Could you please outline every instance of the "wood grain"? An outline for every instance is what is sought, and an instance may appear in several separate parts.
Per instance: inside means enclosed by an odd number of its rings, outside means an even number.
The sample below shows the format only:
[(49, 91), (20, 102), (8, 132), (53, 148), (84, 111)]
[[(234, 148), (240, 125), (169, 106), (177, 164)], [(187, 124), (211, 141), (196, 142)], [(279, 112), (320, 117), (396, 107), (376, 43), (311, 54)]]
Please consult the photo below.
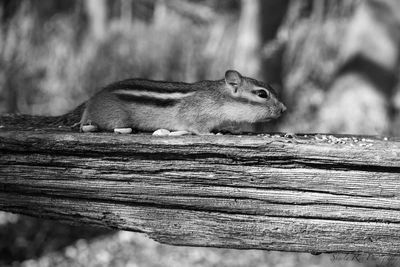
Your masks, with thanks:
[(369, 253), (387, 255), (400, 255), (400, 142), (396, 140), (384, 140), (378, 137), (311, 135), (216, 136), (156, 137), (145, 135), (85, 134), (44, 130), (26, 131), (0, 129), (0, 209), (7, 211), (60, 220), (73, 223), (84, 223), (141, 232), (160, 242), (177, 245), (208, 246), (247, 249), (261, 249), (318, 253), (324, 252)]

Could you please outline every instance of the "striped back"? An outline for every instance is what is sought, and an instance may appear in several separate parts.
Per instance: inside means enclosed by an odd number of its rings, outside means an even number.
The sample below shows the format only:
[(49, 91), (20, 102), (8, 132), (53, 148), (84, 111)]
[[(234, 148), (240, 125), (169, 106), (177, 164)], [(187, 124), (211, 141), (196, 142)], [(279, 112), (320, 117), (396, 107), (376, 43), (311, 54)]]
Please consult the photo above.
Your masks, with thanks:
[(196, 89), (194, 85), (189, 83), (177, 82), (155, 81), (140, 79), (129, 79), (114, 83), (106, 87), (106, 90), (113, 94), (123, 101), (154, 105), (159, 106), (170, 106), (174, 105), (183, 98), (194, 94)]

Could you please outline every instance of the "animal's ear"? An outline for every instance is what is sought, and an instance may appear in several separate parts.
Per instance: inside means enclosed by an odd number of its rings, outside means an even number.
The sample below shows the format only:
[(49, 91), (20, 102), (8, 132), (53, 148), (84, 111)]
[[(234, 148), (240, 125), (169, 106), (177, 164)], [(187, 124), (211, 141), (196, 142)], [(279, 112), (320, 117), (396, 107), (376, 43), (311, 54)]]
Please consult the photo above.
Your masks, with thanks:
[(236, 93), (238, 89), (242, 82), (242, 75), (238, 72), (234, 70), (227, 70), (225, 74), (225, 81), (227, 85), (233, 88), (235, 93)]

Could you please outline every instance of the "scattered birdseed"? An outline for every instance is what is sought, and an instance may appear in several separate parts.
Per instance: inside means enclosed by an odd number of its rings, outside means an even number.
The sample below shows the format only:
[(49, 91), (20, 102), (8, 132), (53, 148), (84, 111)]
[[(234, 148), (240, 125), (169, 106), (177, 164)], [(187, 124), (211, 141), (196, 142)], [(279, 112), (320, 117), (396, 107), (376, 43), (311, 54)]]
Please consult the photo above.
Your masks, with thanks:
[(296, 136), (296, 134), (292, 133), (286, 133), (284, 136), (284, 137), (289, 138), (295, 138)]

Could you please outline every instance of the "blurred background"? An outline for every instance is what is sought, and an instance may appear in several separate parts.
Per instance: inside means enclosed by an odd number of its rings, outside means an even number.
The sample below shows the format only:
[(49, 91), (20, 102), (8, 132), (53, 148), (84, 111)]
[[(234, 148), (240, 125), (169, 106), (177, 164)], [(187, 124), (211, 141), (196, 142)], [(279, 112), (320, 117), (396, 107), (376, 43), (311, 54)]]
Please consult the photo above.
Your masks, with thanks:
[[(103, 86), (117, 80), (135, 77), (154, 79), (192, 82), (204, 79), (222, 79), (226, 69), (235, 69), (245, 75), (266, 81), (276, 88), (288, 109), (281, 119), (267, 125), (258, 125), (258, 129), (273, 131), (345, 133), (357, 134), (400, 135), (400, 86), (398, 82), (400, 37), (400, 1), (394, 0), (147, 0), (0, 0), (0, 113), (22, 113), (42, 115), (60, 115), (75, 108)], [(103, 229), (75, 227), (0, 212), (0, 265), (47, 266), (304, 266), (374, 266), (372, 262), (360, 263), (349, 261), (331, 262), (331, 256), (257, 251), (241, 251), (206, 248), (179, 248), (157, 244), (135, 233), (107, 231)]]

